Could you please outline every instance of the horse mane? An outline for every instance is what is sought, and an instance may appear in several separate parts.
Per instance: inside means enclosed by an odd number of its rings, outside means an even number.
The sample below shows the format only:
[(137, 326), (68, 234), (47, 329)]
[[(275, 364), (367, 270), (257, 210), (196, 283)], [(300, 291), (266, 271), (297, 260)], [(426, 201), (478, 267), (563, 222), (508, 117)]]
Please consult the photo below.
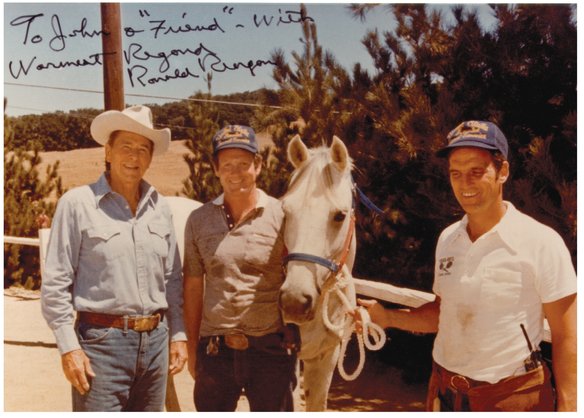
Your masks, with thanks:
[[(309, 150), (311, 156), (307, 162), (296, 169), (292, 174), (289, 184), (288, 190), (282, 199), (287, 203), (294, 201), (296, 205), (301, 206), (309, 197), (310, 193), (314, 190), (322, 190), (331, 203), (338, 205), (338, 199), (333, 192), (334, 181), (333, 178), (333, 172), (334, 168), (329, 148), (325, 146), (322, 146)], [(352, 160), (350, 160), (347, 168), (341, 175), (344, 180), (351, 181)]]

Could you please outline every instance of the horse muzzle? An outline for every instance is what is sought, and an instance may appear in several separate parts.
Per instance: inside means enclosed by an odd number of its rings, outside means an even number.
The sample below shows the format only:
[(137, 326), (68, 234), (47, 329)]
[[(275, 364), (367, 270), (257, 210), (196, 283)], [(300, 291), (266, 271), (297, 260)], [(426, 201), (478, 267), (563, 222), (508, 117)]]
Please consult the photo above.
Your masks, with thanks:
[(281, 310), (284, 322), (287, 323), (301, 324), (314, 319), (314, 300), (312, 296), (305, 294), (294, 294), (281, 289), (279, 296), (279, 306)]

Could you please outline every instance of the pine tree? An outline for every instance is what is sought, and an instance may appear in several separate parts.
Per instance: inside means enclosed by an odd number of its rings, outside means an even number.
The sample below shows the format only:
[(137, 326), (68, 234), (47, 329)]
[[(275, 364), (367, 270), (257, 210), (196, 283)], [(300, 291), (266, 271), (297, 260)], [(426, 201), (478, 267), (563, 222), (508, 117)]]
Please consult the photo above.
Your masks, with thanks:
[[(61, 179), (58, 175), (59, 162), (48, 166), (44, 180), (40, 181), (38, 167), (41, 162), (38, 144), (30, 151), (25, 151), (21, 149), (12, 150), (13, 131), (5, 116), (4, 151), (4, 234), (8, 236), (27, 237), (38, 237), (38, 219), (41, 214), (52, 218), (55, 208), (55, 202), (63, 193)], [(36, 289), (40, 287), (40, 280), (39, 248), (10, 244), (4, 246), (4, 287), (19, 285), (31, 289)]]
[[(204, 203), (218, 196), (221, 192), (220, 184), (215, 176), (212, 166), (212, 145), (211, 141), (213, 136), (220, 127), (218, 122), (212, 116), (217, 113), (216, 106), (208, 102), (196, 102), (189, 105), (189, 112), (193, 128), (191, 133), (189, 133), (190, 139), (186, 144), (191, 153), (183, 155), (184, 160), (188, 165), (190, 172), (189, 178), (184, 180), (182, 193), (187, 197)], [(208, 93), (205, 94), (200, 92), (195, 94), (193, 98), (200, 99), (211, 99), (211, 75), (208, 75)]]
[[(449, 189), (444, 162), (434, 157), (434, 151), (444, 144), (446, 133), (464, 119), (490, 120), (499, 124), (510, 142), (512, 178), (506, 185), (505, 194), (520, 209), (558, 230), (564, 237), (575, 259), (576, 215), (576, 161), (575, 84), (576, 34), (570, 5), (520, 6), (499, 5), (494, 8), (500, 24), (490, 33), (482, 29), (477, 14), (460, 7), (453, 7), (454, 25), (446, 25), (439, 13), (428, 14), (424, 5), (392, 6), (398, 25), (395, 31), (382, 33), (372, 32), (363, 41), (376, 65), (376, 73), (371, 76), (355, 67), (353, 92), (367, 89), (367, 94), (354, 97), (364, 114), (362, 152), (356, 154), (357, 167), (365, 167), (362, 179), (374, 201), (383, 202), (390, 215), (387, 223), (371, 224), (360, 242), (360, 253), (367, 252), (367, 261), (358, 256), (356, 270), (392, 283), (429, 290), (433, 279), (433, 249), (439, 231), (462, 215)], [(371, 8), (356, 8), (357, 17)]]
[[(308, 19), (302, 22), (302, 53), (292, 52), (293, 64), (286, 62), (284, 52), (280, 50), (275, 51), (270, 59), (277, 63), (272, 76), (279, 86), (277, 98), (265, 97), (265, 102), (269, 104), (276, 102), (281, 109), (265, 108), (257, 112), (254, 118), (255, 124), (259, 129), (269, 132), (274, 143), (271, 153), (264, 155), (265, 166), (259, 180), (260, 185), (272, 195), (279, 197), (284, 194), (292, 167), (287, 163), (286, 152), (287, 143), (298, 133), (309, 147), (328, 145), (334, 135), (342, 137), (348, 118), (347, 105), (342, 96), (334, 93), (348, 81), (348, 76), (335, 60), (331, 53), (324, 50), (318, 41), (316, 24)], [(307, 15), (306, 6), (302, 4), (300, 12), (302, 16)]]

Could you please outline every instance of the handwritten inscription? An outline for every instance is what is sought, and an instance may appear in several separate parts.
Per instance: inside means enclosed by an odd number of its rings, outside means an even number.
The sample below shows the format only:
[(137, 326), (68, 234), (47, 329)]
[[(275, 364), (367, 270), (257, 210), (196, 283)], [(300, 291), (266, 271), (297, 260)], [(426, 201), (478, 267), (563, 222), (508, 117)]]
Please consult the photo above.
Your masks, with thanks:
[[(299, 24), (315, 20), (300, 10), (284, 10), (280, 8), (274, 13), (248, 15), (234, 24), (232, 19), (238, 16), (235, 7), (229, 6), (219, 7), (217, 16), (192, 16), (186, 12), (179, 13), (180, 18), (173, 16), (155, 16), (147, 9), (138, 10), (139, 25), (122, 27), (122, 33), (129, 42), (122, 52), (127, 76), (131, 86), (146, 86), (177, 79), (198, 78), (208, 73), (218, 73), (245, 71), (251, 76), (255, 76), (259, 68), (276, 65), (269, 58), (252, 56), (241, 59), (233, 59), (221, 50), (231, 33), (240, 37), (240, 30), (247, 29), (245, 36), (250, 36), (251, 31), (275, 30), (284, 25)], [(17, 42), (23, 45), (23, 53), (31, 46), (46, 47), (54, 53), (59, 53), (59, 59), (41, 59), (37, 56), (19, 57), (8, 62), (9, 75), (15, 79), (23, 78), (35, 72), (61, 70), (66, 68), (101, 66), (105, 54), (100, 51), (90, 52), (86, 51), (80, 56), (75, 56), (70, 45), (79, 41), (110, 36), (108, 32), (98, 29), (85, 16), (77, 22), (68, 22), (56, 14), (32, 13), (12, 19), (9, 25), (18, 32)], [(196, 38), (203, 34), (214, 34), (221, 37), (221, 45), (215, 46), (206, 37), (204, 42)], [(186, 46), (168, 48), (168, 44), (176, 45), (176, 36), (182, 36), (180, 44)], [(161, 42), (164, 38), (172, 36), (173, 42)], [(61, 55), (70, 51), (69, 56), (64, 60)]]

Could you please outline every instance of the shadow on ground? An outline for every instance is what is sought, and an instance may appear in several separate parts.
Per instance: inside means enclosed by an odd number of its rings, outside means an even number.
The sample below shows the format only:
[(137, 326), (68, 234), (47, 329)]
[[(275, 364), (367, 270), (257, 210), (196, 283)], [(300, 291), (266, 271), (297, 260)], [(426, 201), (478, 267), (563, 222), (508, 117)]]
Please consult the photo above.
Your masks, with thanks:
[[(355, 381), (346, 381), (335, 371), (328, 399), (328, 410), (332, 411), (353, 412), (381, 412), (394, 411), (399, 412), (424, 411), (424, 407), (427, 383), (406, 384), (401, 377), (401, 371), (382, 362), (377, 354), (366, 351), (366, 362), (363, 370)], [(358, 362), (358, 353), (354, 350), (348, 350), (349, 352), (345, 358), (345, 368), (348, 373), (352, 373)]]

